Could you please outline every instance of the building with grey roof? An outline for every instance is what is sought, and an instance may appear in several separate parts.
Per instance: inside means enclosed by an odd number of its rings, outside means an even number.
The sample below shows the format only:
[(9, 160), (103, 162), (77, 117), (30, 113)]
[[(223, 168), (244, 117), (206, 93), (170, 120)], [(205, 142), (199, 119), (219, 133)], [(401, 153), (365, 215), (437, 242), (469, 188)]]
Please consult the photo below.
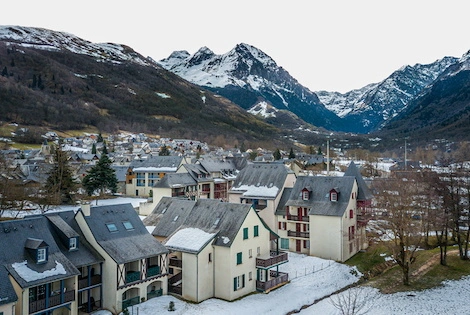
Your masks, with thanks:
[(92, 207), (88, 205), (82, 205), (75, 217), (78, 224), (88, 243), (104, 258), (103, 267), (103, 308), (114, 309), (119, 312), (132, 305), (139, 303), (142, 298), (147, 299), (157, 295), (166, 294), (167, 282), (167, 260), (168, 250), (149, 233), (131, 204), (118, 204)]
[(288, 276), (275, 270), (269, 270), (287, 261), (287, 253), (280, 253), (276, 246), (278, 236), (267, 227), (250, 204), (236, 203), (227, 203), (211, 199), (201, 199), (194, 201), (164, 197), (149, 216), (144, 220), (144, 224), (154, 227), (152, 233), (157, 239), (161, 240), (170, 251), (170, 266), (169, 291), (191, 301), (199, 302), (211, 297), (215, 297), (232, 300), (257, 290), (262, 291), (268, 291), (277, 285), (281, 285), (288, 281)]
[(358, 198), (358, 182), (355, 176), (299, 176), (292, 189), (283, 195), (276, 211), (278, 222), (277, 231), (281, 238), (281, 248), (318, 257), (340, 261), (345, 261), (364, 248), (363, 241), (365, 234), (365, 228), (358, 224), (357, 202)]

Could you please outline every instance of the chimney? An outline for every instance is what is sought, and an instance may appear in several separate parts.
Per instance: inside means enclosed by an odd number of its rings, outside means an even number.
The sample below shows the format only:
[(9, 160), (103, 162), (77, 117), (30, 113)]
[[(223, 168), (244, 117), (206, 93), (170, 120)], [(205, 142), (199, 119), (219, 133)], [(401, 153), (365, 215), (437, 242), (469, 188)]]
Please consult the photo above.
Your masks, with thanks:
[(90, 216), (90, 212), (91, 206), (89, 202), (82, 202), (81, 207), (82, 213), (83, 211), (84, 216)]

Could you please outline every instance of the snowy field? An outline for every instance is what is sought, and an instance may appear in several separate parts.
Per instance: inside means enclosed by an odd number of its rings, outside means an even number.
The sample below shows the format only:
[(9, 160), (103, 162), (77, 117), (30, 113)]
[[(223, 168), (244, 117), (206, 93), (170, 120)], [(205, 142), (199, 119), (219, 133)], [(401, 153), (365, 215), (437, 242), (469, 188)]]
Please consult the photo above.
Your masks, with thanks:
[[(197, 304), (184, 302), (171, 296), (164, 296), (152, 299), (135, 306), (129, 310), (131, 315), (150, 315), (166, 313), (170, 300), (175, 303), (175, 312), (168, 312), (175, 315), (182, 314), (194, 315), (211, 314), (258, 314), (283, 315), (294, 310), (299, 310), (304, 305), (312, 304), (315, 300), (327, 295), (357, 281), (359, 277), (352, 274), (355, 269), (348, 266), (331, 261), (293, 253), (289, 253), (289, 262), (281, 266), (279, 271), (289, 272), (289, 278), (296, 277), (289, 283), (267, 294), (261, 293), (252, 294), (242, 299), (233, 302), (229, 302), (213, 298)], [(106, 311), (100, 311), (93, 314), (98, 315), (112, 315)]]

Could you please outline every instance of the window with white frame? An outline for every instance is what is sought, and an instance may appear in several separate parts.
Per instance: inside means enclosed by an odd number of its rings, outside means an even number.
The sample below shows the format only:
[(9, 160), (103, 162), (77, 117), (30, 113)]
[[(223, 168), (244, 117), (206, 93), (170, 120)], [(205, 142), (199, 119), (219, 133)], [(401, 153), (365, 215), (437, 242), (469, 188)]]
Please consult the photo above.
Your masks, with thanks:
[(72, 250), (77, 249), (77, 238), (75, 237), (73, 237), (69, 239), (69, 250)]
[(39, 248), (37, 251), (37, 262), (39, 263), (48, 261), (47, 260), (47, 249), (45, 248)]
[(234, 291), (236, 291), (244, 287), (245, 287), (245, 276), (243, 273), (243, 275), (235, 277), (234, 278)]

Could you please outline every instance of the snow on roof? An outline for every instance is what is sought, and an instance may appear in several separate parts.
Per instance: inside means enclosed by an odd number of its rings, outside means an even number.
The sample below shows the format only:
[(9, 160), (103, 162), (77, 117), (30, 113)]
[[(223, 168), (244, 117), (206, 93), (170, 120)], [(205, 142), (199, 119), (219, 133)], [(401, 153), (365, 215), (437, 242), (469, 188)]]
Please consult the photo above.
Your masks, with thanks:
[(250, 196), (255, 197), (253, 196), (262, 197), (276, 197), (279, 191), (279, 188), (275, 186), (269, 187), (263, 186), (245, 185), (241, 185), (238, 187), (234, 187), (233, 186), (232, 191), (244, 191), (243, 196)]
[(138, 167), (133, 169), (134, 172), (158, 172), (156, 171), (165, 172), (175, 172), (177, 171), (177, 167)]
[(200, 229), (196, 228), (184, 228), (179, 230), (175, 233), (166, 241), (165, 246), (180, 250), (185, 251), (199, 252), (209, 241), (215, 237), (216, 233), (208, 233)]
[(27, 261), (21, 262), (12, 264), (13, 269), (17, 272), (18, 275), (26, 281), (29, 282), (38, 280), (53, 276), (62, 274), (66, 275), (66, 271), (61, 263), (55, 261), (56, 265), (54, 268), (45, 271), (41, 273), (31, 269), (27, 265)]

